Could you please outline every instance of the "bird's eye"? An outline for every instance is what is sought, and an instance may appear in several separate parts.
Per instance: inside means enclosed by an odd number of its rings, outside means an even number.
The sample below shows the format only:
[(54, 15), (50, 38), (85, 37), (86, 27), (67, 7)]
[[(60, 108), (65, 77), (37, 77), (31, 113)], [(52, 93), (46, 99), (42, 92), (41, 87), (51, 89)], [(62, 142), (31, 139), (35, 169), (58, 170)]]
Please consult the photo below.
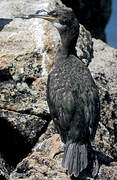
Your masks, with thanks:
[(42, 9), (40, 11), (39, 9), (36, 13), (36, 14), (43, 15), (48, 15), (48, 12), (46, 10)]
[(54, 11), (50, 11), (52, 12), (48, 13), (50, 16), (57, 17), (57, 13)]

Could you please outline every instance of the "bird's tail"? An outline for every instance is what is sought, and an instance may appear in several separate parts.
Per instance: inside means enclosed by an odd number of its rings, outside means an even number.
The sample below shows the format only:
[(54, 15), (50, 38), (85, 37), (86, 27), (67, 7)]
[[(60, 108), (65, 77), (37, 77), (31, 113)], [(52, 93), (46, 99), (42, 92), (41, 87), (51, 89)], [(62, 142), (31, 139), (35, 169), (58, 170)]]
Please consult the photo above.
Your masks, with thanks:
[(81, 144), (73, 143), (72, 144), (68, 143), (69, 144), (66, 144), (63, 158), (62, 165), (62, 166), (68, 170), (68, 175), (75, 175), (73, 176), (78, 177), (80, 172), (87, 167), (88, 163), (88, 159), (87, 146), (85, 144)]

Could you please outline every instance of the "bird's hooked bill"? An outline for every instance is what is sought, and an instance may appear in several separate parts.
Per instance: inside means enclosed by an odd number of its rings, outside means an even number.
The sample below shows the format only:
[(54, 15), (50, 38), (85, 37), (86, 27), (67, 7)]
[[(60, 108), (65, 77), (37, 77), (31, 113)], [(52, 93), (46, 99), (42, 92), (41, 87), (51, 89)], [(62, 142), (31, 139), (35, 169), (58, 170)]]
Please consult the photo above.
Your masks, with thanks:
[(46, 20), (50, 22), (52, 22), (56, 20), (57, 20), (57, 18), (53, 16), (49, 15), (49, 14), (46, 10), (40, 9), (42, 10), (38, 10), (35, 14), (30, 14), (26, 16), (24, 16), (14, 17), (16, 18), (29, 19), (34, 18), (38, 18)]
[(28, 14), (28, 18), (38, 18), (46, 20), (52, 22), (56, 20), (58, 18), (47, 15), (43, 15), (35, 14), (30, 14), (29, 16)]
[(37, 14), (31, 14), (27, 16), (30, 18), (39, 18), (50, 21), (51, 22), (55, 21), (56, 19), (56, 17), (53, 17), (49, 15), (48, 11), (44, 10), (46, 9), (43, 9), (39, 10), (35, 13)]

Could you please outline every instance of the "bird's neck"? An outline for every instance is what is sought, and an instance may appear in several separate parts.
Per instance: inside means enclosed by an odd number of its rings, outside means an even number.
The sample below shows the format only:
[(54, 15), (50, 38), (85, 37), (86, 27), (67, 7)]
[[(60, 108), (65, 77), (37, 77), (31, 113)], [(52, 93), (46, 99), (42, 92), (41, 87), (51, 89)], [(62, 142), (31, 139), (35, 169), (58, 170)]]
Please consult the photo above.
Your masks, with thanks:
[(61, 36), (61, 44), (58, 49), (56, 55), (56, 61), (55, 59), (56, 63), (60, 63), (64, 61), (64, 59), (65, 61), (67, 57), (68, 59), (68, 56), (72, 54), (76, 56), (77, 56), (76, 53), (75, 47), (77, 39), (77, 37), (76, 37), (70, 41), (69, 37), (68, 39), (65, 39), (65, 38)]
[(65, 47), (62, 45), (58, 48), (56, 55), (56, 56), (60, 56), (67, 57), (69, 54), (69, 49)]
[(58, 49), (56, 53), (55, 60), (55, 66), (56, 66), (64, 62), (68, 56), (69, 52), (68, 54), (68, 49), (64, 47), (61, 45)]
[[(72, 42), (73, 42), (71, 38), (71, 36), (70, 38), (68, 33), (65, 34), (64, 31), (61, 35), (60, 33), (61, 41), (61, 46), (59, 50), (60, 51), (62, 51), (60, 52), (64, 54), (65, 52), (67, 55), (72, 54), (72, 49), (75, 49), (75, 44), (73, 48), (73, 46), (71, 47)], [(76, 45), (76, 42), (75, 43)]]

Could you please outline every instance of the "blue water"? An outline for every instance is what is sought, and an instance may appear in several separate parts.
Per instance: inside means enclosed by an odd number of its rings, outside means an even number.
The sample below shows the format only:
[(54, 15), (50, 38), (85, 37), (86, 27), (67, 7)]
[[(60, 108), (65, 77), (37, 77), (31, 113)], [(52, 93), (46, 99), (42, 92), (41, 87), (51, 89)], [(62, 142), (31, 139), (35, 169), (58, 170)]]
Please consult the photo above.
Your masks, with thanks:
[(110, 46), (116, 48), (117, 50), (117, 0), (112, 0), (112, 12), (108, 25), (106, 26), (106, 30), (107, 42)]

